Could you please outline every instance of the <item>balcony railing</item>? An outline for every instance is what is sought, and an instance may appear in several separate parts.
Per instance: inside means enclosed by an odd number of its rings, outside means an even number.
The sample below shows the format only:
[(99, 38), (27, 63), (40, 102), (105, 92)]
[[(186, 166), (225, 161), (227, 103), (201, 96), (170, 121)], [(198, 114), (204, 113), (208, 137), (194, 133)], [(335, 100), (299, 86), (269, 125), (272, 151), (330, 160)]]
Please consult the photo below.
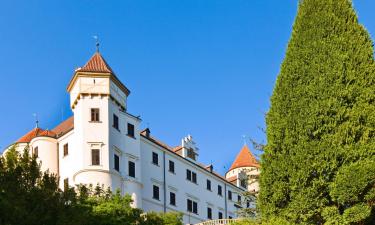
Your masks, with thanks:
[(238, 221), (242, 219), (218, 219), (216, 220), (211, 220), (196, 224), (194, 225), (222, 225), (233, 224), (233, 223)]

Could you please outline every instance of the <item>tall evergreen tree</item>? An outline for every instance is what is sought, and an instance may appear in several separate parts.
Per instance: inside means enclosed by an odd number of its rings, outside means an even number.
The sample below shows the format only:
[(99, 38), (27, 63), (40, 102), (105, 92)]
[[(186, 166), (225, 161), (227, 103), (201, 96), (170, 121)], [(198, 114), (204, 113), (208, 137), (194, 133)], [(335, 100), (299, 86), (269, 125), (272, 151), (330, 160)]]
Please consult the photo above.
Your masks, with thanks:
[(367, 31), (360, 25), (350, 0), (300, 0), (298, 12), (293, 28), (292, 34), (271, 99), (271, 106), (266, 118), (267, 132), (267, 144), (262, 160), (262, 171), (260, 181), (261, 188), (259, 204), (263, 218), (279, 217), (298, 224), (374, 224), (375, 204), (375, 69), (373, 44)]

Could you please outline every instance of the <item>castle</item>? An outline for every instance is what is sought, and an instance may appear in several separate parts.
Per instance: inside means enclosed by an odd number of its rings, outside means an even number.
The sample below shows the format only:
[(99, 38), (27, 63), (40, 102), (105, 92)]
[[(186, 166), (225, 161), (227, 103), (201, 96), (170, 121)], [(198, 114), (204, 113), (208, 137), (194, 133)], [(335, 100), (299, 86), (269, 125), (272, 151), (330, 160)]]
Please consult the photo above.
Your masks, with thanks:
[(200, 151), (193, 139), (190, 135), (181, 140), (181, 146), (171, 147), (152, 136), (149, 128), (140, 131), (141, 119), (128, 112), (127, 99), (130, 93), (129, 89), (121, 82), (99, 52), (96, 52), (84, 66), (75, 70), (74, 74), (68, 85), (67, 90), (70, 95), (70, 106), (74, 115), (51, 130), (46, 130), (36, 127), (10, 146), (15, 146), (17, 151), (22, 152), (27, 146), (31, 154), (36, 155), (43, 171), (47, 170), (58, 175), (60, 188), (82, 184), (101, 184), (114, 190), (118, 189), (123, 194), (129, 194), (133, 200), (133, 207), (141, 208), (145, 211), (156, 211), (160, 212), (179, 211), (184, 214), (183, 219), (185, 223), (193, 224), (212, 219), (235, 218), (237, 210), (243, 207), (249, 207), (248, 203), (244, 203), (241, 194), (246, 190), (257, 192), (259, 188), (256, 178), (259, 174), (259, 164), (246, 145), (242, 149), (224, 177), (214, 172), (212, 164), (207, 166), (198, 162)]

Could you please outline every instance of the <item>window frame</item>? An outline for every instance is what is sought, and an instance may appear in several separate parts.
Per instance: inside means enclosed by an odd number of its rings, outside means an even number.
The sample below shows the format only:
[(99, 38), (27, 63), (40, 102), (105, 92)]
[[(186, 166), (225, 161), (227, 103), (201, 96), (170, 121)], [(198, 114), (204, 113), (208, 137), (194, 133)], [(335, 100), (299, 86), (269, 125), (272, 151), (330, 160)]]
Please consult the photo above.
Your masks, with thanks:
[(176, 193), (172, 192), (170, 192), (169, 200), (169, 204), (173, 206), (176, 206)]
[(159, 154), (155, 152), (152, 152), (152, 163), (155, 165), (159, 166)]
[(127, 124), (127, 135), (134, 138), (135, 136), (135, 128), (134, 124), (128, 123)]
[(119, 118), (114, 112), (113, 114), (113, 126), (112, 124), (113, 128), (114, 128), (119, 131), (120, 130), (119, 127)]
[(212, 191), (212, 184), (211, 180), (207, 179), (206, 184), (206, 189), (210, 191)]
[[(101, 164), (100, 149), (94, 148), (95, 149), (91, 149), (91, 165), (94, 166), (100, 166)], [(94, 152), (96, 156), (96, 152), (97, 154), (97, 162), (98, 160), (97, 164), (94, 157), (94, 153), (93, 155)]]
[(207, 207), (207, 218), (211, 220), (212, 220), (212, 208), (211, 207)]
[(169, 159), (169, 163), (168, 170), (169, 172), (175, 174), (175, 165), (174, 161), (170, 160)]
[(222, 186), (218, 184), (217, 193), (219, 196), (223, 196), (222, 190)]
[(115, 171), (120, 172), (120, 157), (119, 155), (115, 153), (114, 156), (114, 170), (117, 170)]
[(65, 143), (63, 146), (63, 157), (66, 157), (69, 153), (69, 147), (68, 143)]
[(100, 109), (98, 108), (91, 108), (90, 113), (91, 111), (91, 115), (90, 119), (91, 118), (90, 122), (100, 122)]
[(159, 186), (155, 185), (153, 185), (153, 199), (160, 201), (160, 190)]
[(37, 150), (39, 150), (38, 147), (39, 146), (35, 146), (33, 149), (33, 156), (37, 158), (39, 157), (39, 151)]
[[(131, 161), (128, 161), (128, 176), (131, 177), (135, 178), (136, 167), (135, 162)], [(132, 170), (130, 169), (133, 168)], [(133, 177), (132, 175), (133, 172)], [(132, 165), (134, 166), (131, 166)]]

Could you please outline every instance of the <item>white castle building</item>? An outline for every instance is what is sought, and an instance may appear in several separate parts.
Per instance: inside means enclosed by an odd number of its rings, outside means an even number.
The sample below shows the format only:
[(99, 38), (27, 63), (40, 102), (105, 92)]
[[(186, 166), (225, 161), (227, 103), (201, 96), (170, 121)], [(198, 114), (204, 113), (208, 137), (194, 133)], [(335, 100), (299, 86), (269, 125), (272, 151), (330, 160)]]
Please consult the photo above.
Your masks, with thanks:
[(61, 189), (66, 185), (73, 186), (80, 184), (101, 184), (114, 190), (119, 189), (121, 193), (131, 195), (133, 200), (133, 206), (148, 211), (166, 212), (171, 211), (181, 211), (184, 215), (184, 223), (192, 224), (213, 219), (235, 218), (237, 210), (249, 204), (243, 204), (241, 193), (247, 189), (251, 191), (258, 191), (258, 183), (253, 181), (259, 173), (259, 165), (245, 144), (225, 177), (221, 176), (213, 171), (213, 165), (206, 166), (198, 163), (198, 157), (201, 153), (190, 135), (182, 139), (180, 146), (171, 147), (151, 136), (150, 129), (140, 130), (141, 119), (128, 113), (127, 99), (130, 93), (127, 87), (121, 82), (108, 65), (99, 52), (96, 52), (84, 66), (76, 70), (67, 88), (70, 95), (70, 106), (74, 115), (51, 130), (46, 130), (36, 127), (18, 140), (15, 144), (17, 151), (22, 151), (29, 146), (30, 153), (37, 156), (43, 171), (47, 170), (58, 175)]

